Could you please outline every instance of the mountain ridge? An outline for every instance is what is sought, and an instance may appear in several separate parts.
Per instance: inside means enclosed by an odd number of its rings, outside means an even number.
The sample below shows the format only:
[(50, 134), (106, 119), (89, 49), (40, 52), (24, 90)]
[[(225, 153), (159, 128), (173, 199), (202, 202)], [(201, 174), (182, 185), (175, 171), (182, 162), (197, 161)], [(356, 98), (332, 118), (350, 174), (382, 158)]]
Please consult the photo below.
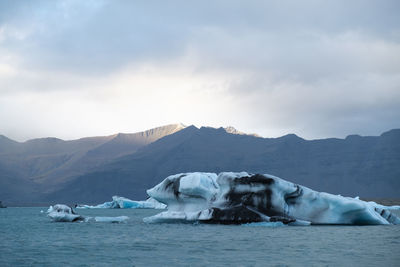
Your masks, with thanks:
[[(17, 186), (11, 186), (14, 180), (21, 184), (21, 192), (31, 197), (23, 201), (55, 202), (54, 201), (95, 203), (107, 200), (111, 195), (121, 195), (135, 199), (146, 198), (145, 190), (171, 174), (182, 172), (201, 171), (219, 172), (224, 171), (243, 171), (269, 173), (318, 190), (347, 195), (359, 195), (369, 197), (399, 197), (400, 157), (400, 129), (393, 129), (376, 136), (349, 135), (344, 139), (336, 138), (306, 140), (294, 134), (289, 134), (275, 138), (267, 138), (246, 134), (235, 129), (187, 126), (180, 124), (173, 124), (133, 134), (118, 133), (108, 138), (100, 137), (89, 137), (67, 141), (55, 138), (43, 139), (35, 143), (46, 142), (57, 144), (51, 149), (40, 149), (44, 154), (34, 154), (28, 149), (25, 153), (12, 155), (2, 152), (2, 140), (0, 136), (0, 186), (11, 188), (7, 194), (5, 189), (0, 189), (0, 199), (4, 196), (15, 202), (20, 197)], [(10, 138), (6, 143), (15, 145)], [(162, 127), (166, 132), (157, 130)], [(149, 136), (155, 137), (142, 141)], [(130, 144), (132, 140), (139, 141)]]
[[(123, 157), (99, 169), (95, 172), (86, 174), (73, 181), (62, 190), (54, 193), (50, 198), (60, 197), (66, 201), (69, 195), (75, 195), (77, 201), (102, 201), (102, 196), (113, 193), (133, 198), (146, 198), (145, 189), (154, 185), (167, 176), (176, 173), (197, 171), (214, 172), (218, 173), (224, 171), (247, 171), (255, 173), (269, 173), (312, 188), (321, 191), (354, 196), (359, 195), (369, 197), (398, 197), (399, 181), (400, 149), (396, 147), (390, 151), (391, 144), (376, 137), (362, 137), (361, 142), (353, 143), (349, 140), (343, 139), (325, 139), (309, 141), (289, 135), (278, 138), (261, 138), (245, 135), (236, 135), (225, 132), (222, 127), (217, 129), (208, 127), (197, 128), (193, 126), (165, 137), (140, 149), (135, 153)], [(387, 159), (382, 160), (382, 156), (378, 153), (383, 153)], [(389, 172), (378, 172), (386, 169), (392, 170)], [(382, 165), (381, 170), (374, 165)], [(108, 185), (101, 188), (98, 184)], [(380, 180), (374, 178), (381, 176)], [(394, 155), (388, 154), (388, 150)]]

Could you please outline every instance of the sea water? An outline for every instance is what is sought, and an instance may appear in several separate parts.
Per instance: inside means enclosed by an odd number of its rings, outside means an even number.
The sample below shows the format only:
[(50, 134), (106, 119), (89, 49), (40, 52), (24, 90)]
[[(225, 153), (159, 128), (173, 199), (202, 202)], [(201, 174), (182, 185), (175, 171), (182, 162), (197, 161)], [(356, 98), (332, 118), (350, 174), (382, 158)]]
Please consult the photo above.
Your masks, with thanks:
[(400, 266), (400, 226), (275, 226), (258, 224), (241, 226), (237, 225), (173, 224), (146, 224), (142, 219), (160, 212), (159, 210), (116, 209), (76, 210), (81, 215), (97, 217), (129, 216), (126, 223), (95, 222), (54, 223), (46, 215), (47, 206), (42, 208), (12, 208), (0, 209), (0, 266), (61, 266), (65, 265), (76, 266)]

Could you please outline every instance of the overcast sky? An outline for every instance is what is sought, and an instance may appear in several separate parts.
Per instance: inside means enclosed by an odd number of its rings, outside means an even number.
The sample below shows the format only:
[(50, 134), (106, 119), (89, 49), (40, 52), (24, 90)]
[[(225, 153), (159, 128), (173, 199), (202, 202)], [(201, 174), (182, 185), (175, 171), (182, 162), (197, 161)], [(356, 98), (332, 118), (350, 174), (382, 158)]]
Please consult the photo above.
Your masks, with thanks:
[(274, 137), (294, 133), (307, 139), (334, 137), (344, 137), (349, 134), (376, 135), (393, 128), (400, 128), (400, 1), (337, 0), (281, 1), (87, 1), (21, 1), (5, 0), (0, 2), (0, 133), (18, 141), (39, 137), (52, 136), (68, 139), (97, 135), (107, 135), (119, 132), (135, 132), (167, 124), (180, 122), (189, 125), (218, 127), (231, 125), (244, 132), (254, 132), (266, 137)]

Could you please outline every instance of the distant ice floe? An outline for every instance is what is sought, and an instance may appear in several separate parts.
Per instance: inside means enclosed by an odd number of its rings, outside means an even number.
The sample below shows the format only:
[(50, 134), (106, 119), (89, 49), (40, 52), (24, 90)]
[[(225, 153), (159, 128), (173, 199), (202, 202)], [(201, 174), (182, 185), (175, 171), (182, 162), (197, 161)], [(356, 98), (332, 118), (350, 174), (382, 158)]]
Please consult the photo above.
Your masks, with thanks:
[(82, 209), (119, 209), (117, 208), (126, 209), (165, 209), (166, 205), (162, 203), (159, 202), (153, 198), (148, 198), (147, 200), (143, 201), (137, 201), (131, 200), (127, 198), (117, 196), (113, 196), (112, 201), (97, 205), (93, 206), (89, 205), (79, 205), (75, 208)]
[(278, 227), (287, 226), (287, 225), (281, 222), (253, 222), (255, 223), (251, 223), (243, 224), (243, 226), (250, 227)]
[(120, 223), (125, 222), (130, 218), (127, 216), (119, 216), (117, 217), (96, 217), (94, 218), (96, 222), (103, 222)]
[(344, 225), (379, 225), (400, 224), (400, 219), (389, 210), (399, 210), (400, 206), (385, 206), (372, 202), (363, 201), (358, 198), (344, 197), (327, 193), (315, 191), (304, 186), (298, 185), (268, 174), (251, 174), (244, 172), (237, 173), (225, 172), (219, 174), (195, 172), (197, 173), (185, 173), (169, 176), (159, 184), (147, 191), (149, 196), (167, 205), (168, 210), (153, 216), (144, 218), (144, 222), (153, 223), (197, 222), (227, 224), (245, 224), (249, 226), (312, 225), (327, 225), (331, 224)]
[(62, 204), (57, 204), (53, 206), (50, 206), (48, 210), (47, 211), (47, 216), (51, 218), (53, 221), (58, 222), (88, 222), (93, 220), (96, 222), (100, 222), (121, 223), (126, 222), (129, 218), (128, 216), (108, 217), (93, 217), (95, 218), (83, 216), (76, 214), (72, 208), (66, 205)]

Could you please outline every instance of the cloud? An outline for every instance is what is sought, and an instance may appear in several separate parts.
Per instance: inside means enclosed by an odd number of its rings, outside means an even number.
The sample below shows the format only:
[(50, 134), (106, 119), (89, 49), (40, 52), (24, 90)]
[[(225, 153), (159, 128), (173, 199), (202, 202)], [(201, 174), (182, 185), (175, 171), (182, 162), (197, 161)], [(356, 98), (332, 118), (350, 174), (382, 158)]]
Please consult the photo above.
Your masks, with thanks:
[[(313, 46), (313, 34), (337, 34), (350, 31), (365, 32), (369, 35), (387, 38), (399, 32), (398, 28), (399, 20), (396, 15), (396, 7), (400, 5), (395, 1), (388, 1), (381, 3), (374, 1), (331, 2), (307, 1), (300, 3), (296, 1), (251, 1), (245, 4), (239, 1), (218, 1), (214, 3), (188, 3), (184, 1), (173, 1), (168, 3), (160, 1), (132, 2), (128, 1), (63, 1), (39, 1), (34, 4), (28, 1), (22, 2), (5, 1), (2, 8), (5, 19), (3, 26), (8, 37), (2, 44), (11, 52), (15, 52), (24, 57), (25, 63), (35, 67), (53, 67), (81, 72), (110, 71), (126, 64), (150, 60), (161, 61), (174, 59), (182, 55), (188, 47), (195, 45), (207, 48), (213, 50), (218, 49), (223, 55), (240, 47), (240, 43), (246, 42), (255, 49), (254, 53), (263, 54), (264, 48), (272, 50), (281, 45), (289, 52), (291, 47), (301, 49), (302, 45)], [(296, 55), (298, 50), (294, 50), (292, 54)], [(249, 52), (241, 50), (244, 55)]]
[(110, 134), (119, 131), (131, 132), (174, 122), (199, 125), (222, 126), (233, 125), (240, 129), (266, 136), (277, 136), (292, 132), (308, 138), (318, 138), (332, 136), (342, 137), (351, 133), (376, 135), (391, 128), (399, 127), (397, 120), (400, 115), (400, 20), (396, 12), (400, 6), (397, 1), (311, 1), (216, 1), (211, 3), (179, 1), (166, 2), (160, 1), (133, 2), (129, 1), (49, 1), (2, 1), (0, 7), (0, 132), (18, 139), (52, 135), (67, 138), (74, 138), (85, 135)]

